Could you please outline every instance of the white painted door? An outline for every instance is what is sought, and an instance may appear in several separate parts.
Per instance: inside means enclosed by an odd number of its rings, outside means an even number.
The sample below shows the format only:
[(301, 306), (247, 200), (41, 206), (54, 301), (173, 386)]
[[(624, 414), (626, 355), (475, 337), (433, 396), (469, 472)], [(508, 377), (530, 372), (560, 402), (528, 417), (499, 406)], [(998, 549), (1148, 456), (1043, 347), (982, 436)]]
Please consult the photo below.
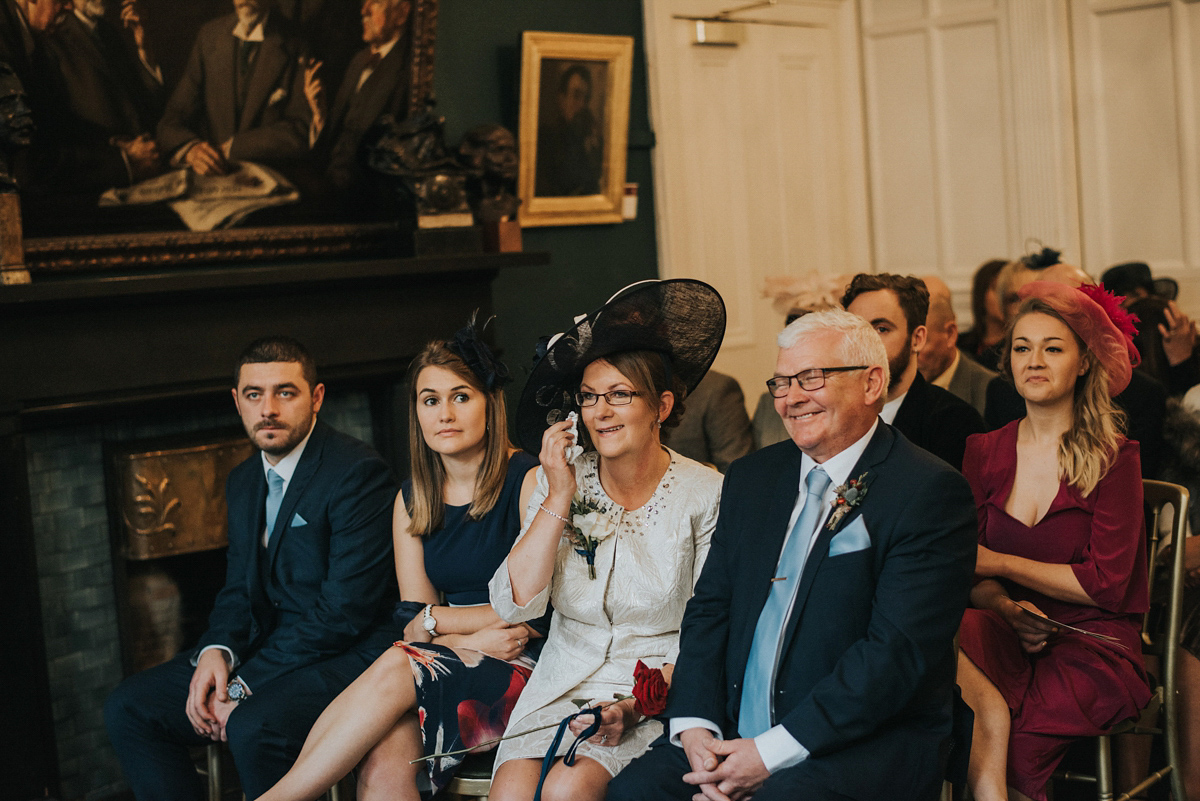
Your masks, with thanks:
[(1063, 0), (860, 0), (876, 270), (880, 272), (941, 276), (955, 292), (961, 329), (970, 328), (969, 291), (972, 276), (982, 262), (995, 258), (1015, 258), (1031, 249), (1030, 238), (1063, 250), (1065, 258), (1078, 264), (1079, 246), (1067, 15)]
[(1073, 0), (1071, 6), (1079, 123), (1080, 175), (1085, 261), (1095, 274), (1116, 263), (1134, 260), (1148, 262), (1156, 275), (1174, 276), (1182, 285), (1181, 302), (1193, 312), (1200, 283), (1200, 112), (1200, 4), (1178, 0)]
[(737, 47), (693, 45), (694, 24), (672, 16), (711, 14), (739, 3), (728, 0), (644, 0), (652, 120), (657, 138), (654, 161), (660, 268), (663, 277), (693, 277), (713, 284), (725, 298), (730, 316), (726, 337), (715, 367), (739, 379), (752, 410), (774, 368), (775, 338), (784, 321), (762, 294), (766, 276), (852, 273), (871, 269), (856, 9), (853, 0), (791, 0), (744, 16), (804, 22), (808, 27), (743, 25)]

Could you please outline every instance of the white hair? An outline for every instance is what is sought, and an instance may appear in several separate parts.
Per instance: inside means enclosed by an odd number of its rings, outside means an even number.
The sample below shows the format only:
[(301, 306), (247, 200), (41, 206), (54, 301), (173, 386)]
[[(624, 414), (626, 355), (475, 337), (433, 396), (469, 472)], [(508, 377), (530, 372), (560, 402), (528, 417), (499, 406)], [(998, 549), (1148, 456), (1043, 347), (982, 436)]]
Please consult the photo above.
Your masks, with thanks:
[(823, 331), (835, 331), (842, 335), (839, 354), (846, 365), (862, 365), (882, 368), (884, 385), (888, 385), (890, 378), (887, 353), (880, 335), (862, 318), (841, 309), (829, 309), (805, 314), (790, 324), (778, 335), (777, 342), (780, 348), (785, 349), (795, 346), (803, 337)]

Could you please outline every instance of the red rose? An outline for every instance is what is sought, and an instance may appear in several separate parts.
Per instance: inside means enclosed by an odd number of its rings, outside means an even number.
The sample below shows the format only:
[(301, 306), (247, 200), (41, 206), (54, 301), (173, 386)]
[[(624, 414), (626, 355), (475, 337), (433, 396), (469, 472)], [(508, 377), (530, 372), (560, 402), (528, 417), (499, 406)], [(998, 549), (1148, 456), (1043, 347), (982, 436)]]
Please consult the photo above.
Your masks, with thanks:
[(659, 715), (665, 710), (668, 692), (669, 688), (663, 676), (661, 669), (650, 669), (640, 659), (636, 665), (634, 673), (635, 683), (632, 691), (635, 701), (635, 710), (645, 717), (653, 717)]

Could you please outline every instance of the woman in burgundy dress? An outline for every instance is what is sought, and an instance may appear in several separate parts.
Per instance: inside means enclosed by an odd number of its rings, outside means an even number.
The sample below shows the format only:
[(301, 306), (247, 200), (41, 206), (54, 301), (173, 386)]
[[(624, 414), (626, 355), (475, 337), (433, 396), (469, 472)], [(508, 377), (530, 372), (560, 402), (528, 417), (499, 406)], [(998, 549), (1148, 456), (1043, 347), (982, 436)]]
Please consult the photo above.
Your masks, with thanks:
[(961, 627), (958, 683), (976, 715), (968, 781), (977, 800), (1046, 799), (1046, 784), (1071, 740), (1097, 734), (1134, 715), (1149, 699), (1140, 652), (1140, 616), (1148, 607), (1139, 446), (1122, 435), (1123, 416), (1110, 399), (1127, 385), (1138, 354), (1132, 343), (1132, 324), (1114, 297), (1097, 288), (1034, 281), (1020, 290), (1023, 300), (1008, 337), (1002, 367), (1026, 402), (1026, 417), (1003, 428), (969, 438), (963, 471), (972, 485), (979, 514), (977, 582)]

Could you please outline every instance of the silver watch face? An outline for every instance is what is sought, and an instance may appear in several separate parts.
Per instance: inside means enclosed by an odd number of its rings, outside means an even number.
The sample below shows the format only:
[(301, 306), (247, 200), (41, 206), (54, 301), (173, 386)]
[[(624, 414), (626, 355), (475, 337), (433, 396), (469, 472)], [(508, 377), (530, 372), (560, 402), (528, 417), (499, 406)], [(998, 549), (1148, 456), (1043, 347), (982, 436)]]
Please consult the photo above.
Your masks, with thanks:
[(426, 616), (423, 621), (423, 626), (427, 632), (432, 633), (436, 630), (436, 620), (431, 616)]
[(230, 700), (239, 702), (246, 698), (245, 690), (242, 684), (234, 679), (227, 686), (227, 694)]

